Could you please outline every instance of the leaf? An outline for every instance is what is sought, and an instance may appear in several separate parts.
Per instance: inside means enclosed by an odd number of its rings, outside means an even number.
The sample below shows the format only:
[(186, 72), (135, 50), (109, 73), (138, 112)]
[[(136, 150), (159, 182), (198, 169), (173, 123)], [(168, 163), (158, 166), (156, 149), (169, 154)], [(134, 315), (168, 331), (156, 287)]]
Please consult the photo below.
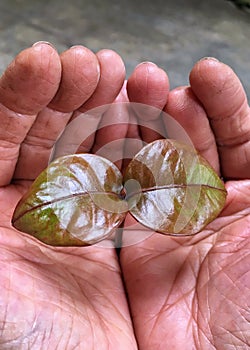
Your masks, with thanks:
[(120, 224), (124, 219), (127, 209), (127, 205), (126, 201), (122, 200), (121, 195), (123, 189), (122, 182), (122, 176), (120, 172), (113, 163), (101, 157), (90, 154), (77, 154), (59, 158), (49, 165), (47, 169), (42, 172), (32, 185), (28, 192), (21, 200), (18, 204), (15, 210), (12, 223), (15, 228), (32, 235), (47, 244), (61, 246), (87, 245), (93, 244), (109, 236)]
[(226, 191), (223, 183), (211, 167), (192, 147), (180, 144), (172, 140), (158, 140), (146, 146), (140, 151), (137, 154), (129, 164), (124, 177), (125, 187), (127, 190), (127, 198), (129, 206), (129, 210), (136, 220), (145, 226), (155, 231), (166, 234), (185, 235), (191, 235), (200, 231), (219, 214), (225, 204), (226, 196)]
[(208, 163), (191, 147), (172, 140), (157, 140), (140, 150), (129, 164), (124, 176), (124, 182), (120, 172), (114, 164), (104, 158), (90, 154), (79, 154), (61, 157), (50, 164), (48, 168), (41, 173), (25, 196), (19, 202), (15, 210), (12, 221), (14, 227), (35, 237), (47, 244), (61, 246), (79, 246), (93, 244), (108, 237), (123, 221), (128, 211), (132, 214), (137, 221), (152, 230), (166, 234), (183, 235), (191, 235), (197, 233), (219, 214), (224, 205), (226, 197), (226, 191), (223, 183)]

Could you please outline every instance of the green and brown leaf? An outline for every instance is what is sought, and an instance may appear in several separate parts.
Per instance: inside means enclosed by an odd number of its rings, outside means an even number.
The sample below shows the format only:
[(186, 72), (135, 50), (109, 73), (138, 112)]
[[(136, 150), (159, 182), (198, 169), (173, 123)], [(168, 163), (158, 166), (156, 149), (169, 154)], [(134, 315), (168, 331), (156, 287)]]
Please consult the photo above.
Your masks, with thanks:
[[(171, 140), (157, 140), (143, 148), (134, 158), (130, 163), (125, 174), (125, 183), (132, 180), (139, 184), (141, 189), (139, 198), (137, 193), (132, 193), (128, 195), (132, 204), (130, 207), (130, 213), (134, 216), (137, 221), (153, 230), (166, 234), (182, 234), (189, 235), (197, 233), (212, 220), (217, 217), (224, 205), (226, 197), (226, 191), (223, 183), (208, 163), (190, 146), (182, 145), (175, 141)], [(135, 195), (137, 197), (136, 204), (133, 198)]]
[(107, 237), (123, 221), (127, 209), (127, 205), (120, 197), (120, 193), (123, 187), (121, 174), (114, 164), (106, 159), (89, 154), (77, 154), (59, 158), (49, 165), (49, 167), (40, 174), (27, 193), (18, 204), (14, 213), (13, 220), (14, 227), (35, 237), (47, 244), (61, 246), (87, 245), (95, 243)]
[(19, 202), (14, 213), (12, 222), (14, 227), (35, 237), (47, 244), (59, 246), (72, 246), (93, 244), (106, 238), (122, 223), (128, 211), (143, 225), (153, 230), (164, 234), (189, 235), (197, 233), (216, 217), (223, 208), (226, 198), (226, 191), (223, 183), (207, 162), (191, 147), (172, 140), (157, 140), (143, 148), (130, 162), (123, 178), (118, 168), (108, 160), (92, 154), (81, 154), (65, 156), (56, 160), (45, 170), (37, 178), (26, 195)]

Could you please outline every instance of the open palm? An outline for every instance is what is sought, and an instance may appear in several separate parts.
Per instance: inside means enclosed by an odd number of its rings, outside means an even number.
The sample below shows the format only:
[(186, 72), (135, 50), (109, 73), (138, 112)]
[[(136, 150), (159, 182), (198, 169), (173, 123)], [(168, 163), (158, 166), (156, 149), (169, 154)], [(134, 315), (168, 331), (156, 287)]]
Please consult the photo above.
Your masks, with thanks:
[[(46, 44), (38, 44), (20, 54), (4, 74), (0, 82), (0, 141), (0, 180), (2, 187), (0, 191), (0, 281), (1, 285), (0, 304), (0, 349), (138, 349), (227, 349), (233, 348), (247, 349), (249, 345), (249, 275), (250, 259), (249, 255), (250, 213), (250, 152), (249, 148), (250, 116), (245, 96), (238, 80), (228, 67), (210, 60), (198, 62), (190, 76), (191, 88), (180, 88), (169, 93), (166, 73), (150, 63), (138, 67), (129, 79), (127, 89), (130, 100), (164, 108), (187, 130), (195, 145), (224, 177), (232, 180), (227, 183), (228, 195), (227, 204), (221, 216), (207, 227), (205, 231), (191, 238), (171, 238), (156, 234), (140, 243), (122, 248), (119, 260), (111, 240), (106, 243), (106, 247), (56, 248), (46, 246), (12, 229), (10, 222), (15, 205), (30, 183), (47, 164), (53, 144), (76, 111), (85, 111), (96, 106), (113, 102), (122, 87), (124, 79), (124, 66), (119, 56), (112, 51), (104, 50), (95, 55), (84, 47), (75, 47), (59, 56), (53, 48)], [(115, 134), (109, 131), (99, 132), (82, 147), (88, 151), (100, 147), (112, 138), (125, 137), (127, 133), (138, 133), (147, 143), (156, 137), (149, 129), (134, 128), (131, 132), (126, 125), (120, 125)], [(211, 118), (211, 128), (206, 116)], [(158, 118), (148, 123), (158, 123)]]

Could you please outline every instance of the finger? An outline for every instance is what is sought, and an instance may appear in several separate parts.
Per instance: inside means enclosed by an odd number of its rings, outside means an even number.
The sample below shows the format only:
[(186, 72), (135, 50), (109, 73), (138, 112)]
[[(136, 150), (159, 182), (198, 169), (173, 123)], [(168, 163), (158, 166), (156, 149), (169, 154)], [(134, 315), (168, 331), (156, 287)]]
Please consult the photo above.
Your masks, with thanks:
[(145, 62), (137, 66), (128, 80), (127, 89), (128, 95), (130, 102), (134, 103), (133, 108), (139, 119), (141, 136), (147, 143), (161, 137), (164, 132), (164, 128), (159, 117), (163, 108), (167, 101), (169, 89), (169, 82), (168, 77), (164, 70), (161, 69), (153, 63), (149, 62)]
[(66, 51), (61, 54), (62, 70), (62, 76), (60, 86), (60, 88), (50, 104), (50, 108), (64, 112), (71, 112), (75, 110), (88, 100), (95, 90), (99, 81), (100, 71), (99, 63), (95, 54), (87, 48), (79, 45), (80, 46), (75, 46)]
[(61, 66), (60, 59), (56, 51), (49, 45), (45, 43), (37, 43), (36, 45), (21, 52), (13, 61), (6, 70), (0, 80), (0, 185), (6, 185), (11, 181), (19, 154), (19, 149), (20, 145), (26, 136), (34, 121), (37, 113), (41, 110), (48, 104), (55, 94), (58, 88), (61, 76)]
[(138, 122), (138, 119), (133, 110), (130, 109), (129, 114), (129, 119), (128, 128), (124, 145), (124, 156), (123, 158), (122, 169), (124, 173), (128, 165), (131, 160), (135, 155), (137, 153), (141, 150), (144, 145), (144, 143), (141, 138)]
[[(99, 124), (103, 115), (109, 106), (115, 99), (121, 90), (125, 77), (125, 66), (120, 56), (112, 50), (101, 50), (96, 55), (99, 63), (100, 71), (100, 76), (97, 87), (91, 96), (78, 110), (78, 111), (73, 115), (70, 128), (74, 129), (74, 136), (72, 140), (72, 132), (68, 133), (66, 143), (70, 144), (70, 148), (76, 148), (78, 152), (90, 152), (91, 149), (95, 141), (96, 130), (99, 128)], [(100, 137), (98, 137), (98, 142), (100, 141)]]
[(0, 85), (0, 101), (4, 106), (17, 113), (33, 115), (42, 109), (51, 100), (58, 88), (59, 82), (61, 75), (61, 65), (58, 54), (52, 46), (43, 42), (37, 42), (34, 46), (23, 51), (16, 57), (6, 70), (1, 78)]
[(215, 137), (220, 157), (222, 175), (226, 178), (250, 178), (250, 110), (247, 101), (246, 95), (242, 85), (239, 79), (230, 67), (214, 59), (203, 59), (195, 65), (190, 74), (190, 81), (191, 87), (194, 93), (202, 103), (209, 118)]
[[(164, 110), (170, 117), (165, 119), (165, 121), (168, 137), (178, 140), (183, 141), (188, 137), (190, 139), (194, 146), (201, 155), (206, 158), (215, 170), (219, 173), (219, 162), (217, 149), (215, 139), (208, 120), (206, 113), (203, 107), (192, 91), (190, 87), (180, 87), (173, 90), (169, 93), (167, 105)], [(187, 142), (191, 142), (188, 139)]]
[(113, 102), (121, 90), (124, 82), (125, 76), (125, 67), (123, 61), (119, 55), (115, 51), (105, 49), (97, 52), (96, 56), (98, 60), (100, 67), (100, 78), (97, 87), (91, 97), (78, 109), (82, 112), (90, 111), (95, 108), (101, 106), (107, 105)]
[(128, 108), (126, 103), (128, 100), (126, 92), (126, 82), (123, 87), (116, 99), (114, 103), (110, 105), (108, 110), (104, 114), (100, 123), (96, 134), (94, 148), (93, 146), (92, 152), (102, 156), (110, 160), (114, 163), (121, 169), (122, 164), (123, 160), (124, 144), (128, 128), (129, 116)]
[(67, 124), (72, 114), (73, 110), (79, 107), (83, 101), (88, 99), (93, 93), (96, 87), (99, 77), (99, 65), (95, 55), (89, 50), (80, 46), (76, 46), (62, 53), (61, 57), (62, 75), (60, 85), (56, 94), (49, 106), (40, 113), (21, 146), (19, 158), (15, 172), (15, 179), (35, 179), (41, 171), (46, 167), (51, 156), (52, 147)]
[[(130, 102), (140, 103), (146, 105), (145, 109), (139, 110), (141, 109), (136, 110), (138, 117), (143, 119), (152, 120), (156, 119), (166, 103), (169, 90), (169, 83), (167, 75), (165, 72), (153, 63), (149, 62), (145, 62), (138, 65), (128, 80), (127, 87), (127, 91)], [(156, 109), (147, 109), (146, 106), (151, 106)]]
[(71, 116), (71, 113), (65, 113), (56, 111), (49, 108), (45, 107), (37, 116), (35, 121), (29, 131), (21, 145), (19, 153), (19, 157), (16, 166), (13, 178), (16, 180), (34, 180), (41, 172), (44, 169), (48, 166), (52, 153), (53, 147), (56, 141), (68, 122)]

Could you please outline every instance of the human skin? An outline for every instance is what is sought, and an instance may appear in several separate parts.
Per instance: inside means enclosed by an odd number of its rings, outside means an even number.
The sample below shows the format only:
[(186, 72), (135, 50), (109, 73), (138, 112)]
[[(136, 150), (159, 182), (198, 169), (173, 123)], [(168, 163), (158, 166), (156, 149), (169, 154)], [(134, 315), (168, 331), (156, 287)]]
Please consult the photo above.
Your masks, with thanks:
[[(0, 81), (0, 209), (0, 349), (89, 349), (101, 350), (110, 349), (151, 349), (248, 349), (250, 336), (249, 313), (250, 291), (250, 112), (244, 90), (238, 78), (229, 67), (213, 59), (204, 59), (195, 64), (190, 74), (190, 85), (169, 91), (168, 77), (164, 71), (152, 63), (144, 63), (137, 66), (124, 86), (125, 71), (122, 59), (113, 51), (103, 50), (95, 54), (81, 46), (74, 47), (59, 55), (53, 47), (46, 43), (40, 43), (20, 53), (6, 70)], [(11, 227), (11, 218), (16, 204), (35, 178), (47, 165), (51, 150), (57, 138), (78, 110), (82, 112), (100, 105), (129, 100), (157, 107), (172, 115), (186, 130), (195, 146), (225, 180), (228, 193), (226, 205), (220, 216), (202, 232), (192, 237), (173, 237), (156, 234), (136, 244), (125, 245), (117, 256), (112, 239), (108, 240), (105, 248), (100, 246), (60, 248), (47, 246)], [(148, 143), (158, 137), (152, 129), (140, 127), (140, 118), (144, 117), (134, 113), (133, 117), (139, 124), (130, 126), (126, 123), (113, 126), (100, 130), (80, 148), (85, 151), (95, 152), (107, 143), (122, 137), (140, 137)], [(160, 123), (157, 113), (153, 119), (147, 121), (149, 126)], [(113, 113), (107, 112), (103, 118), (114, 118)]]

